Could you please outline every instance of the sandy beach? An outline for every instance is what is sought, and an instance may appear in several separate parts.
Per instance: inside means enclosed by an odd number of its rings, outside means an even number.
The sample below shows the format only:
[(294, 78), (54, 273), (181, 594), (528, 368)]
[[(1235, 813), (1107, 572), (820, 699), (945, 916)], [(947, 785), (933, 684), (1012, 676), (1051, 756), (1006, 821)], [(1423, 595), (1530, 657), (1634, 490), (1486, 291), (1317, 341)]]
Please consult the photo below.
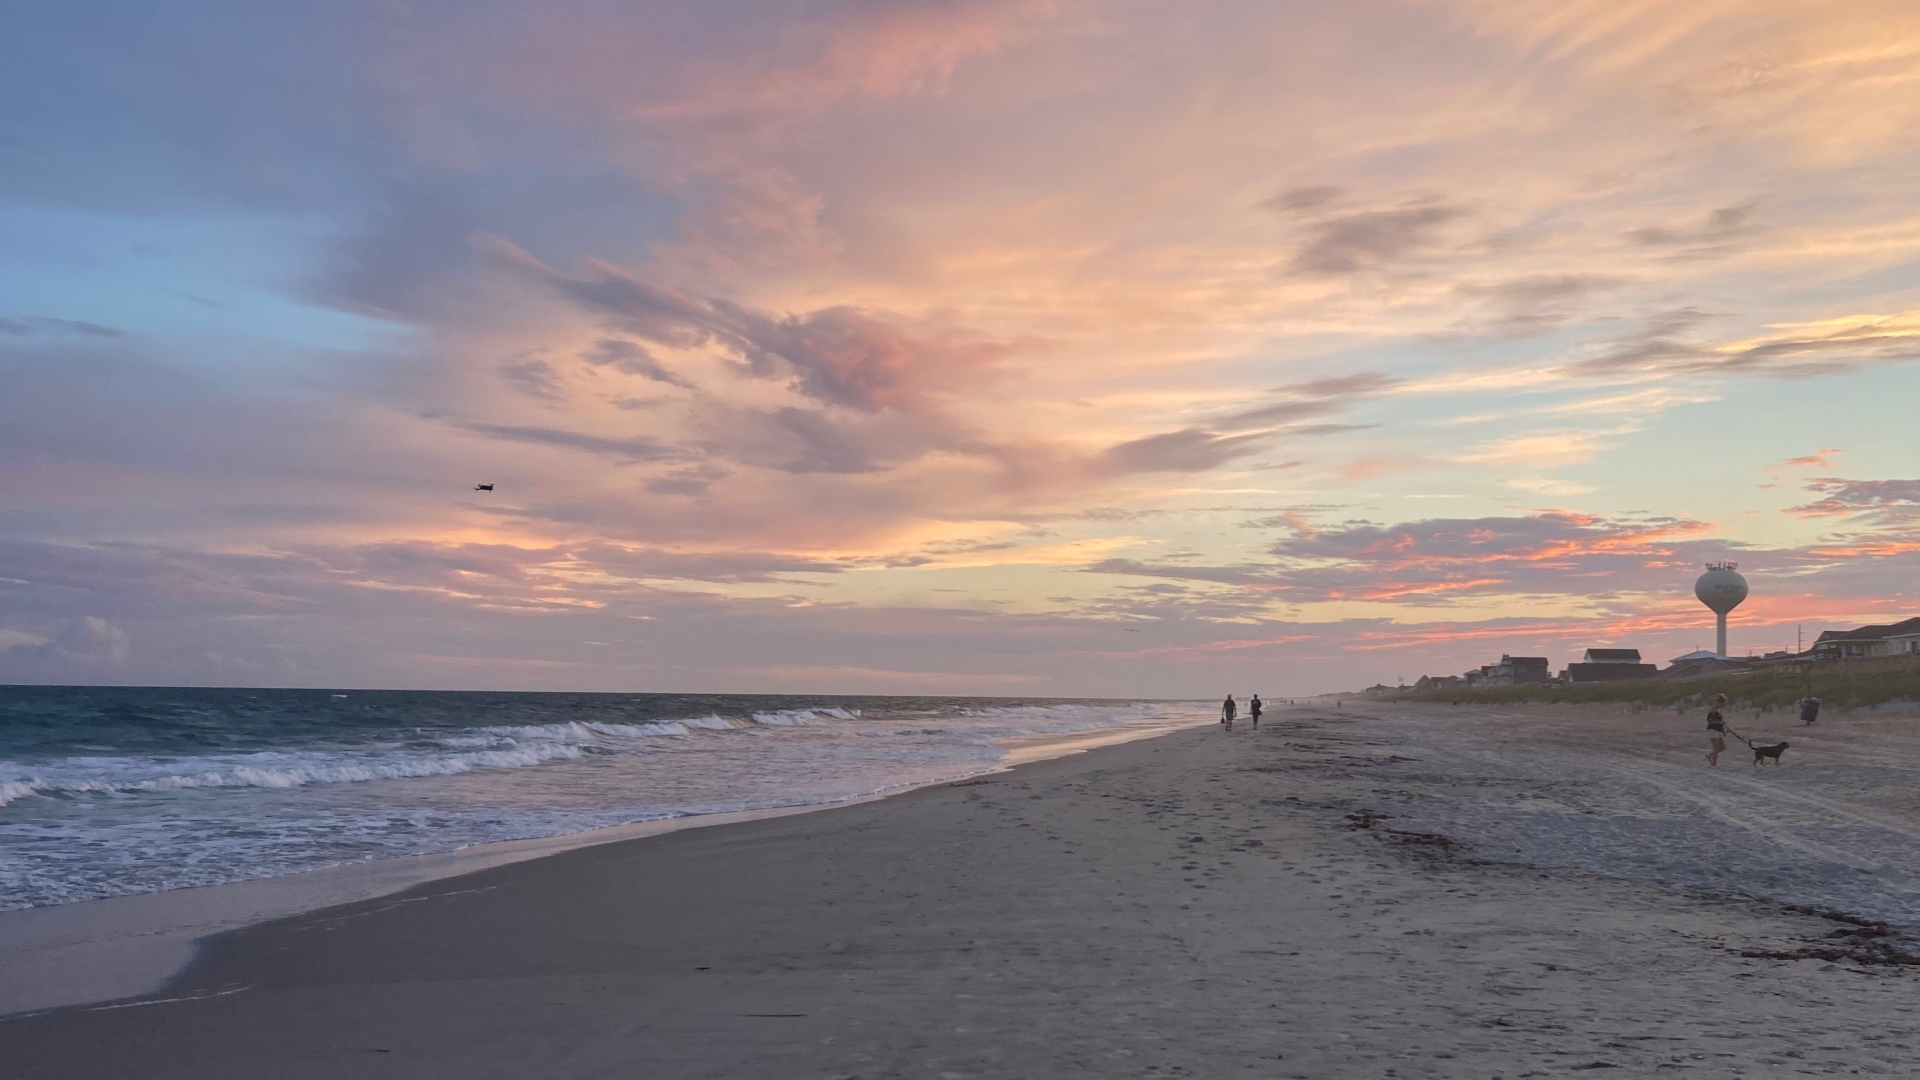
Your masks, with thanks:
[[(1913, 721), (1843, 718), (1799, 736), (1780, 770), (1705, 769), (1692, 717), (1592, 713), (1477, 715), (1354, 703), (1273, 712), (1259, 731), (1202, 729), (1113, 746), (860, 805), (604, 844), (436, 881), (385, 898), (296, 915), (207, 938), (192, 965), (155, 995), (0, 1020), (0, 1054), (10, 1076), (566, 1077), (1551, 1076), (1619, 1068), (1617, 1075), (1912, 1075), (1916, 1068), (1914, 975), (1905, 954), (1906, 851), (1917, 817), (1898, 783)], [(1871, 884), (1832, 884), (1832, 865)], [(1874, 911), (1829, 910), (1829, 894)], [(1704, 864), (1698, 881), (1664, 867)], [(1747, 862), (1782, 873), (1753, 882)]]

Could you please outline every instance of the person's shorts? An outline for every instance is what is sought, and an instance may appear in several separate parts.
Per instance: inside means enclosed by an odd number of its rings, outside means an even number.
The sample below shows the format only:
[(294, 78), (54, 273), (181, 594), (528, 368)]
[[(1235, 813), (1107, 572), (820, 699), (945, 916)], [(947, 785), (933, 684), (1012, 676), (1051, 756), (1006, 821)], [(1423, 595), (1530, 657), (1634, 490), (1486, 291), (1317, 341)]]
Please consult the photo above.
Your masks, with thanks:
[(1714, 732), (1710, 731), (1708, 734), (1708, 742), (1717, 749), (1725, 749), (1725, 736), (1723, 732)]

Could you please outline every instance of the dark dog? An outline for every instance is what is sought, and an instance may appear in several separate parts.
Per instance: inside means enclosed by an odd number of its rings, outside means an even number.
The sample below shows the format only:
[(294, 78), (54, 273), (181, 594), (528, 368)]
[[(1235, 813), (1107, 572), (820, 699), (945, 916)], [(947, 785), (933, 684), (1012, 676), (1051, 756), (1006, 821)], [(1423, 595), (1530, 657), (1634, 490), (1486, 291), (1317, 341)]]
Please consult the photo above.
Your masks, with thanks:
[(1782, 753), (1791, 745), (1785, 741), (1776, 744), (1766, 745), (1749, 744), (1754, 752), (1754, 766), (1759, 765), (1763, 759), (1770, 758), (1779, 766)]

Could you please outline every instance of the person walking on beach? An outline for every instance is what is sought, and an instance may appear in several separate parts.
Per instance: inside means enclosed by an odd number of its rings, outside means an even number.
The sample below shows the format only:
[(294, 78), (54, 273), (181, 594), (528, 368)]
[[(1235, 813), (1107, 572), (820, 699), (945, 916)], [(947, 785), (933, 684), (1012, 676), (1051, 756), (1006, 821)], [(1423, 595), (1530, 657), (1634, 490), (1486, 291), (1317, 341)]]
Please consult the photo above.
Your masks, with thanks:
[(1249, 710), (1252, 728), (1257, 729), (1259, 720), (1263, 710), (1263, 704), (1257, 692), (1252, 697), (1249, 703)]
[(1705, 758), (1711, 766), (1717, 766), (1718, 757), (1726, 750), (1725, 737), (1726, 730), (1723, 712), (1728, 703), (1725, 694), (1716, 695), (1706, 720), (1710, 750)]
[(1227, 731), (1231, 732), (1237, 711), (1237, 705), (1232, 695), (1229, 693), (1222, 704), (1221, 711), (1221, 721)]

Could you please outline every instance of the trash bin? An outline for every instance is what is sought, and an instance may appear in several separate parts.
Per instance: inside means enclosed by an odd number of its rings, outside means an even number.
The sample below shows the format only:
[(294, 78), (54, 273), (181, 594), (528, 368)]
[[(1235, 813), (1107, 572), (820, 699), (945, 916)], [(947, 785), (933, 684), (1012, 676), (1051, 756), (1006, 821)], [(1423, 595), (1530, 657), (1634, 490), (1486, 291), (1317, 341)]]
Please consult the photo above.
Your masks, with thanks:
[(1821, 705), (1820, 699), (1813, 697), (1802, 698), (1798, 703), (1799, 717), (1804, 724), (1810, 725), (1817, 720)]

